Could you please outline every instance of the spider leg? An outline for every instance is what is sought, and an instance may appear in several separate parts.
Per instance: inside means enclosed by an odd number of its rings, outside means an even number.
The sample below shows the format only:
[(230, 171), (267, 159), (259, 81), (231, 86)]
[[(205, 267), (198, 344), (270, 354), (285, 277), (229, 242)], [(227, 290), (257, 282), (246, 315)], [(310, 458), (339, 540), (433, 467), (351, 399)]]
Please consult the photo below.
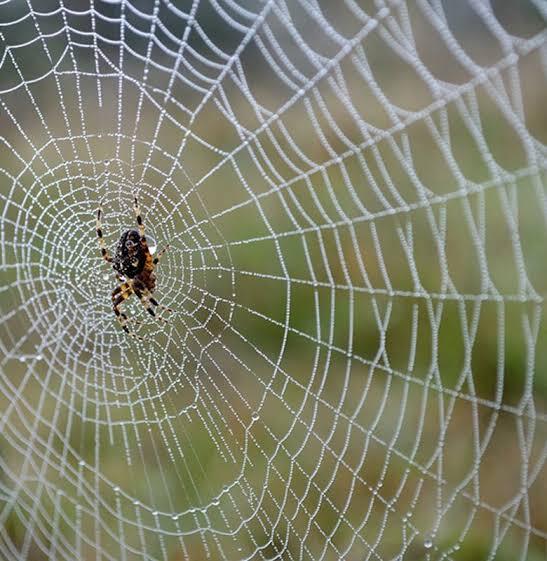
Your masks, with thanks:
[(149, 298), (150, 303), (157, 307), (162, 309), (170, 313), (174, 312), (174, 310), (173, 309), (166, 306), (159, 304), (151, 295)]
[(149, 314), (164, 323), (167, 323), (167, 320), (160, 316), (156, 314), (153, 308), (149, 303), (154, 303), (158, 305), (156, 301), (152, 298), (150, 292), (144, 287), (138, 286), (133, 286), (133, 290)]
[(163, 254), (169, 249), (170, 245), (168, 243), (167, 246), (162, 249), (156, 256), (153, 260), (153, 264), (156, 265), (160, 260)]
[[(175, 311), (173, 309), (163, 305), (159, 304), (152, 295), (152, 293), (141, 281), (137, 281), (133, 283), (133, 288), (137, 294), (138, 291), (143, 294), (144, 299), (150, 302), (154, 306), (166, 311), (170, 313)], [(162, 252), (166, 250), (170, 246), (167, 246)], [(150, 313), (155, 316), (155, 313), (148, 312)], [(165, 321), (161, 318), (158, 319)], [(151, 311), (154, 312), (154, 310)]]
[(129, 319), (127, 315), (119, 309), (123, 302), (130, 296), (133, 291), (131, 286), (129, 283), (125, 283), (115, 288), (112, 292), (112, 298), (113, 310), (119, 323), (127, 334), (140, 340), (144, 339), (127, 328), (127, 323), (141, 323), (136, 320)]
[(141, 239), (145, 240), (145, 229), (141, 214), (141, 213), (137, 197), (135, 195), (134, 197), (134, 208), (137, 224), (138, 224), (139, 232)]
[(96, 230), (99, 244), (101, 251), (102, 256), (105, 261), (112, 264), (112, 259), (108, 252), (103, 238), (102, 227), (102, 220), (101, 222), (102, 214), (102, 201), (97, 209), (96, 226)]

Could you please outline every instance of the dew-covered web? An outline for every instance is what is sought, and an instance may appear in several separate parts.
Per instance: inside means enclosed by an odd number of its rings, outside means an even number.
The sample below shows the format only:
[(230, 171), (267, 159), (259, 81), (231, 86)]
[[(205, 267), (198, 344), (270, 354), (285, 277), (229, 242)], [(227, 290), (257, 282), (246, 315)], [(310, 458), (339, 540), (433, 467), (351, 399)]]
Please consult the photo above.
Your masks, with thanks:
[[(0, 0), (0, 196), (1, 200), (0, 553), (1, 560), (227, 560), (542, 559), (547, 544), (547, 341), (545, 297), (547, 293), (546, 100), (547, 40), (545, 4), (537, 1), (179, 0)], [(156, 252), (170, 244), (157, 269), (157, 302), (174, 309), (165, 323), (148, 315), (134, 295), (124, 307), (138, 340), (123, 332), (112, 311), (111, 291), (119, 284), (111, 267), (102, 260), (95, 231), (96, 210), (102, 199), (104, 241), (112, 252), (123, 230), (135, 227), (133, 196), (138, 195), (148, 236)]]

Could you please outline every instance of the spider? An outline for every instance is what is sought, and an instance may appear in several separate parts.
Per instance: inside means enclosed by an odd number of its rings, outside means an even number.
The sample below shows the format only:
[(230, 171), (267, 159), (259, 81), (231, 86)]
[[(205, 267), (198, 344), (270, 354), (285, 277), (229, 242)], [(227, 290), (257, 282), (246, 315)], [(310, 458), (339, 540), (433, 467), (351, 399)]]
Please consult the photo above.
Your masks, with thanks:
[(169, 248), (169, 244), (154, 257), (153, 257), (149, 249), (145, 235), (145, 229), (137, 198), (135, 195), (134, 200), (134, 211), (139, 230), (131, 229), (123, 232), (116, 247), (114, 257), (111, 257), (106, 247), (103, 235), (101, 218), (103, 213), (101, 202), (97, 211), (96, 229), (99, 245), (103, 259), (112, 265), (120, 285), (112, 291), (112, 300), (113, 310), (118, 321), (126, 333), (142, 340), (142, 338), (129, 330), (127, 324), (131, 322), (139, 324), (139, 320), (131, 319), (120, 309), (123, 302), (134, 293), (151, 316), (155, 317), (161, 321), (166, 322), (164, 318), (157, 316), (154, 308), (161, 308), (171, 313), (172, 309), (160, 305), (152, 296), (156, 286), (155, 268), (163, 254)]

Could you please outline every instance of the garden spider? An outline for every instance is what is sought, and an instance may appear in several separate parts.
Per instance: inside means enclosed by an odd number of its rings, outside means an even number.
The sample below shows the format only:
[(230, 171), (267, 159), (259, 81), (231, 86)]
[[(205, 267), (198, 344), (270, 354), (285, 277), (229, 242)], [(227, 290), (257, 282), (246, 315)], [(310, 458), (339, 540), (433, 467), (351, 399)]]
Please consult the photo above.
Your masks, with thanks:
[(145, 235), (145, 229), (137, 199), (135, 195), (134, 200), (134, 209), (139, 231), (133, 229), (123, 232), (117, 244), (114, 257), (111, 257), (106, 247), (103, 237), (101, 218), (102, 214), (102, 201), (97, 211), (96, 230), (102, 256), (105, 261), (112, 265), (120, 285), (112, 291), (112, 300), (113, 310), (118, 321), (126, 333), (142, 340), (142, 338), (128, 329), (128, 322), (141, 323), (137, 320), (129, 319), (127, 315), (120, 310), (122, 303), (134, 292), (149, 314), (163, 322), (167, 322), (164, 318), (157, 316), (154, 309), (159, 307), (171, 313), (171, 309), (161, 305), (151, 296), (156, 287), (156, 279), (154, 270), (164, 252), (168, 249), (169, 244), (154, 257), (150, 252)]

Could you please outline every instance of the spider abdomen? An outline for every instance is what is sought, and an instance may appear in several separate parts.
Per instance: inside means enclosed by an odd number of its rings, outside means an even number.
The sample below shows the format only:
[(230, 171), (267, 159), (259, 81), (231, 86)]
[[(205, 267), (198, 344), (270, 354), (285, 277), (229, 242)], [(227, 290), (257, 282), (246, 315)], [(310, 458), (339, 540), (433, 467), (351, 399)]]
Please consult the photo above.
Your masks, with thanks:
[(134, 278), (142, 272), (146, 263), (146, 250), (138, 231), (134, 230), (127, 230), (121, 236), (116, 248), (115, 254), (113, 260), (113, 268), (121, 275), (127, 278)]

